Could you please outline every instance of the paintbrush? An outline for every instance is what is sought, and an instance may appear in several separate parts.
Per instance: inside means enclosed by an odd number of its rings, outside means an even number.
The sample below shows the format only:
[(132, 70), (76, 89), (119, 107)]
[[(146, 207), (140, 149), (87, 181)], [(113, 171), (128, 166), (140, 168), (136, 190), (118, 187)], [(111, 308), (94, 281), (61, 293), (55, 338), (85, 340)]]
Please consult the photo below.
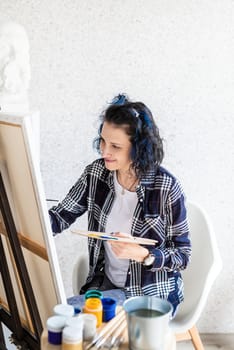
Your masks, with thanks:
[(131, 236), (127, 237), (119, 236), (115, 236), (111, 234), (103, 233), (105, 232), (88, 231), (78, 230), (76, 229), (74, 230), (75, 229), (71, 230), (72, 233), (87, 237), (104, 240), (106, 241), (132, 243), (146, 245), (155, 245), (157, 242), (157, 240), (156, 240), (140, 237)]
[(125, 331), (126, 331), (127, 326), (127, 322), (125, 317), (121, 325), (115, 330), (111, 337), (110, 348), (118, 347), (123, 340), (123, 336)]
[(114, 330), (122, 323), (125, 318), (125, 311), (123, 310), (121, 310), (118, 314), (107, 323), (101, 330), (98, 335), (94, 338), (92, 342), (88, 344), (85, 348), (85, 350), (88, 350), (92, 348), (93, 346), (98, 344), (99, 348), (104, 341), (103, 342), (104, 337), (106, 342), (107, 339)]

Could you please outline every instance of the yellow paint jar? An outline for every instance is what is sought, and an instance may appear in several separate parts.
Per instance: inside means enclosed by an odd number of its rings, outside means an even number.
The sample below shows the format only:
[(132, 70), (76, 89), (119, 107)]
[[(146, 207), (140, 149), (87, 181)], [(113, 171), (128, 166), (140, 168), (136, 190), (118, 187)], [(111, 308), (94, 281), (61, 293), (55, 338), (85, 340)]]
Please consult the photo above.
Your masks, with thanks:
[(95, 326), (99, 327), (102, 323), (102, 319), (103, 309), (101, 300), (98, 298), (88, 298), (90, 299), (86, 299), (85, 304), (83, 308), (83, 312), (86, 313), (93, 314), (96, 316), (97, 320), (97, 325)]

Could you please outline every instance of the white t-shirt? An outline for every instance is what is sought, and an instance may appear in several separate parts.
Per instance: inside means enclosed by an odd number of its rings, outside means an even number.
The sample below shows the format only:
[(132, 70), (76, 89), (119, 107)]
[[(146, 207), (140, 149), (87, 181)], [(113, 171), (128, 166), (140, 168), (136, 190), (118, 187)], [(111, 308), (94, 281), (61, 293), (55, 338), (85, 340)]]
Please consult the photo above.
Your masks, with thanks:
[[(106, 228), (106, 233), (116, 232), (120, 232), (124, 233), (131, 234), (132, 219), (137, 202), (137, 196), (136, 192), (130, 192), (125, 189), (122, 195), (122, 186), (118, 183), (117, 179), (116, 172), (114, 172), (114, 183), (116, 195), (111, 211), (108, 217)], [(121, 259), (117, 258), (113, 252), (109, 243), (104, 241), (105, 251), (105, 273), (112, 283), (118, 287), (122, 287), (125, 285), (126, 277), (129, 265), (129, 259)]]

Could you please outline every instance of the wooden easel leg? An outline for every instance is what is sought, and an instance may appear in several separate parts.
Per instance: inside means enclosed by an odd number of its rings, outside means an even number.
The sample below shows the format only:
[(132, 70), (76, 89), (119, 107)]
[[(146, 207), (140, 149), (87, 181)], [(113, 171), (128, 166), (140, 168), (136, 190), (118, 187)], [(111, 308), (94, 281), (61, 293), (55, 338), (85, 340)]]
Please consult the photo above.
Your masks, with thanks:
[(39, 312), (34, 293), (31, 283), (30, 278), (25, 261), (22, 249), (19, 240), (16, 228), (7, 196), (2, 177), (0, 172), (0, 208), (10, 245), (15, 261), (17, 269), (23, 290), (29, 311), (33, 326), (35, 334), (39, 342), (43, 329), (43, 328)]
[[(1, 234), (0, 236), (0, 271), (4, 287), (5, 293), (7, 298), (8, 304), (12, 318), (12, 324), (11, 331), (13, 331), (20, 340), (23, 338), (23, 329), (21, 323), (16, 300), (10, 275), (9, 269), (8, 267), (4, 249)], [(3, 322), (2, 318), (1, 319)]]
[(195, 349), (198, 350), (204, 350), (204, 348), (198, 331), (196, 326), (193, 326), (190, 330), (189, 328), (189, 333), (191, 337), (191, 339)]
[(4, 336), (2, 325), (1, 321), (0, 323), (0, 350), (7, 350)]

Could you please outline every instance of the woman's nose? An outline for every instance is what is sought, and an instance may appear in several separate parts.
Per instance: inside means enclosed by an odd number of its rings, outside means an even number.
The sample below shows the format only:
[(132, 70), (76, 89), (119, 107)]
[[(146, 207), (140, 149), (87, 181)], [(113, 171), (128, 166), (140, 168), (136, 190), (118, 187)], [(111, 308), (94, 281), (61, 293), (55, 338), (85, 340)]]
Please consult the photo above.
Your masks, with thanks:
[(106, 157), (111, 155), (111, 153), (109, 147), (106, 146), (102, 147), (102, 148), (101, 152), (103, 157)]

